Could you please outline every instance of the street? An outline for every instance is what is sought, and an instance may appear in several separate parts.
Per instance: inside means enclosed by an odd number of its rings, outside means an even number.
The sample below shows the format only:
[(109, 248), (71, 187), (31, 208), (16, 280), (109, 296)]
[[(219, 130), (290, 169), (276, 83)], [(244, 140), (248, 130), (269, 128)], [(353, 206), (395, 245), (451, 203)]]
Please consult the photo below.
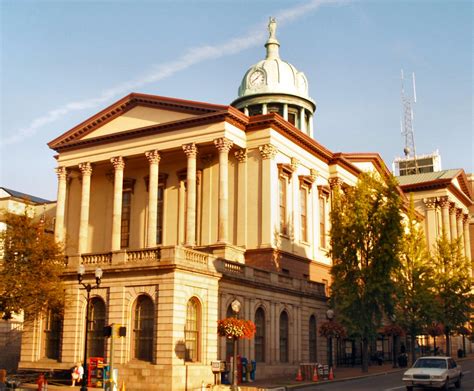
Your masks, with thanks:
[[(371, 376), (366, 378), (348, 381), (331, 383), (299, 388), (294, 390), (317, 391), (336, 391), (340, 390), (361, 391), (402, 391), (406, 389), (401, 380), (404, 371), (400, 371), (400, 372), (376, 376)], [(467, 360), (459, 363), (463, 370), (464, 376), (462, 380), (462, 387), (458, 390), (465, 391), (474, 391), (474, 360)], [(415, 391), (422, 390), (421, 388), (415, 388)], [(450, 390), (456, 390), (452, 385)]]

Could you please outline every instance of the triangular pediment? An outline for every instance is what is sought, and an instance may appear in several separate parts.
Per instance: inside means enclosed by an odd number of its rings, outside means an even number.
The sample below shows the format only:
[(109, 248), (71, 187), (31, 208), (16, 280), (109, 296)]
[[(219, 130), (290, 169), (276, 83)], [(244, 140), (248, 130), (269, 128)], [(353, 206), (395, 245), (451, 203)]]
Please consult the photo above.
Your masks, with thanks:
[(151, 95), (132, 93), (111, 105), (105, 109), (48, 143), (51, 149), (57, 149), (79, 141), (112, 135), (132, 130), (160, 124), (169, 123), (209, 114), (225, 110), (227, 106), (191, 101), (177, 99)]

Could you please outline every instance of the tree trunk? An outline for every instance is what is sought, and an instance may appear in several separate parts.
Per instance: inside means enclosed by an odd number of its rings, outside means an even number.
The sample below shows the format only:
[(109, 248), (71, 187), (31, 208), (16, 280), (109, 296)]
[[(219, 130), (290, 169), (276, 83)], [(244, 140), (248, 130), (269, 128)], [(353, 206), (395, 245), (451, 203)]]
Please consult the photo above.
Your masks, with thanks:
[(451, 347), (450, 334), (448, 331), (445, 335), (446, 339), (446, 356), (450, 356), (451, 354)]
[(411, 360), (411, 364), (412, 366), (416, 359), (415, 343), (416, 341), (416, 335), (411, 334), (410, 343)]
[(362, 372), (368, 372), (368, 351), (369, 343), (367, 338), (363, 338), (362, 341)]

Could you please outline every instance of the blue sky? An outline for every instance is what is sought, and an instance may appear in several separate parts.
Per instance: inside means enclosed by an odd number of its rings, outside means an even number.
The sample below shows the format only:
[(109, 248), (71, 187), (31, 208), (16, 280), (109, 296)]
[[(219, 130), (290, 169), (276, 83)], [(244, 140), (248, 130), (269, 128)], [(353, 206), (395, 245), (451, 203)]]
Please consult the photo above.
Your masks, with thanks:
[(471, 1), (292, 1), (288, 0), (128, 1), (47, 1), (3, 0), (1, 4), (1, 64), (0, 185), (48, 199), (56, 199), (55, 152), (46, 147), (48, 142), (130, 92), (139, 92), (229, 105), (237, 96), (237, 89), (246, 70), (265, 56), (268, 16), (277, 16), (281, 57), (305, 73), (309, 81), (310, 94), (317, 104), (314, 126), (317, 140), (334, 152), (379, 152), (389, 166), (395, 157), (403, 154), (404, 140), (401, 135), (400, 68), (408, 75), (416, 72), (417, 96), (414, 126), (417, 153), (424, 154), (439, 149), (444, 168), (464, 168), (466, 172), (474, 172), (472, 53), (473, 16)]

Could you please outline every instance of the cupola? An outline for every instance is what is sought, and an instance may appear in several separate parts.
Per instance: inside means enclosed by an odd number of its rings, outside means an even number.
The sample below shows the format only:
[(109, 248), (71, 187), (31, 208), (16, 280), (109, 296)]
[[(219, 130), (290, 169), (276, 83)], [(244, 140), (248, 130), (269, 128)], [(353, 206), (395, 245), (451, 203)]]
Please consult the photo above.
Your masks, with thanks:
[(247, 115), (255, 115), (276, 112), (306, 134), (312, 136), (312, 118), (316, 107), (315, 102), (309, 97), (307, 79), (303, 72), (298, 71), (293, 65), (281, 59), (279, 53), (280, 44), (276, 38), (276, 30), (277, 24), (275, 18), (271, 18), (268, 25), (269, 37), (265, 45), (266, 51), (266, 58), (251, 66), (245, 74), (238, 91), (238, 98), (231, 104)]

